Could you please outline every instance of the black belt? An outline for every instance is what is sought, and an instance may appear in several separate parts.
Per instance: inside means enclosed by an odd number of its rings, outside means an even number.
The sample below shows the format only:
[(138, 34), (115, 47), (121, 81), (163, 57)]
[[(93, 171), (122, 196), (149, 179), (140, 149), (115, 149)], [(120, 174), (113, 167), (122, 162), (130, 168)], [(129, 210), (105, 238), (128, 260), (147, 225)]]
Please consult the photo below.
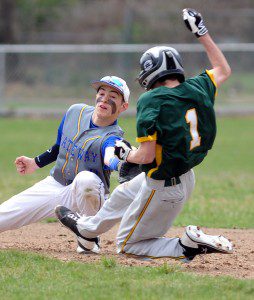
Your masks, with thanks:
[(165, 187), (169, 186), (173, 186), (181, 183), (180, 178), (178, 177), (173, 177), (165, 180), (165, 185), (164, 185)]

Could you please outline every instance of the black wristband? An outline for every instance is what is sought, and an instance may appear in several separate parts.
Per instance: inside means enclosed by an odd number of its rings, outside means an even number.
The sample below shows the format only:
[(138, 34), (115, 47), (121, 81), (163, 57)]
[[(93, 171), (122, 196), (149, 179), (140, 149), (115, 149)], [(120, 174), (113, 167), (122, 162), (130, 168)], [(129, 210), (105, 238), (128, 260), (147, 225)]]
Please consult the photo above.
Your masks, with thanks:
[(35, 161), (37, 165), (41, 168), (55, 161), (56, 161), (57, 157), (59, 153), (59, 150), (60, 146), (56, 144), (52, 146), (52, 147), (42, 154), (36, 157), (35, 156)]

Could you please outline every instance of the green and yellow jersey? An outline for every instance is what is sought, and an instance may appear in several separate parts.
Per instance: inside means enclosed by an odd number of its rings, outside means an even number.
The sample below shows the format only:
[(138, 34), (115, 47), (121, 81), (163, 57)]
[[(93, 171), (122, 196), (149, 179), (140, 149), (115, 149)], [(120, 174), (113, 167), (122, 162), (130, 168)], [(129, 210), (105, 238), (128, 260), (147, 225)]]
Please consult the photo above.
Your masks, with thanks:
[(137, 110), (137, 141), (140, 142), (156, 140), (156, 157), (153, 163), (142, 165), (142, 169), (149, 177), (160, 180), (178, 176), (186, 172), (195, 166), (202, 162), (207, 153), (212, 147), (216, 134), (216, 122), (214, 108), (213, 109), (216, 90), (216, 86), (211, 72), (207, 71), (197, 76), (189, 79), (174, 88), (170, 88), (163, 86), (156, 88), (141, 95), (138, 101)]

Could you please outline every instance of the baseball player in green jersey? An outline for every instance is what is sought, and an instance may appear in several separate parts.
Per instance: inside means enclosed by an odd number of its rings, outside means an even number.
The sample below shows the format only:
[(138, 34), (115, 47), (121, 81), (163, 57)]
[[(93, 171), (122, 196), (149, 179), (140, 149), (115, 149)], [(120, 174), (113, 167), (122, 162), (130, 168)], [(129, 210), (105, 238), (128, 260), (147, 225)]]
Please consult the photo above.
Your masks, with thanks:
[(139, 75), (139, 84), (147, 90), (139, 99), (137, 106), (137, 141), (141, 143), (137, 150), (133, 150), (122, 141), (116, 141), (115, 154), (119, 159), (133, 163), (141, 164), (143, 172), (128, 183), (122, 184), (115, 189), (110, 199), (94, 217), (82, 218), (64, 207), (56, 207), (56, 214), (60, 221), (80, 237), (91, 239), (104, 232), (121, 220), (117, 238), (118, 252), (151, 258), (156, 257), (168, 257), (190, 261), (198, 254), (218, 252), (225, 253), (232, 253), (232, 243), (223, 237), (207, 235), (199, 227), (191, 225), (186, 227), (182, 238), (163, 238), (194, 189), (195, 179), (192, 168), (201, 163), (213, 145), (216, 133), (216, 123), (214, 109), (214, 104), (217, 88), (230, 76), (231, 70), (224, 56), (211, 38), (200, 14), (192, 9), (184, 9), (183, 18), (186, 25), (198, 38), (199, 42), (203, 45), (212, 66), (211, 70), (206, 70), (196, 77), (185, 79), (185, 74), (180, 55), (174, 48), (164, 46), (154, 47), (146, 51), (142, 56), (140, 60), (141, 71)]

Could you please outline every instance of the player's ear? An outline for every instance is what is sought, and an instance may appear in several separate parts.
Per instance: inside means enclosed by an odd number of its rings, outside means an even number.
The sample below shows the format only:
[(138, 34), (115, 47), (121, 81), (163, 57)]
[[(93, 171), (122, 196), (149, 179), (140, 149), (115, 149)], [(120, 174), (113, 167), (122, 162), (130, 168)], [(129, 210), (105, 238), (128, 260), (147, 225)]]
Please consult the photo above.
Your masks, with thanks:
[(125, 102), (121, 105), (120, 112), (122, 112), (128, 109), (129, 104), (126, 102)]

